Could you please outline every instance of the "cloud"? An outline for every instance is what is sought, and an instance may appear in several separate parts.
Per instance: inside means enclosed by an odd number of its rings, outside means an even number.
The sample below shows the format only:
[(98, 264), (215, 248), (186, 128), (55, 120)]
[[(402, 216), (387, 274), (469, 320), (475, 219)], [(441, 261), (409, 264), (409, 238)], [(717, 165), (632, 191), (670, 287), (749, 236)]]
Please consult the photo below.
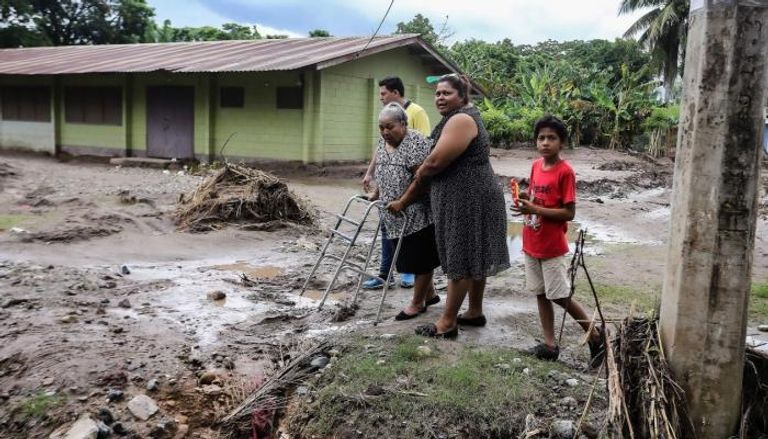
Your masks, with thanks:
[[(451, 40), (458, 41), (473, 38), (494, 42), (508, 37), (514, 44), (530, 44), (550, 39), (561, 40), (613, 39), (619, 37), (644, 11), (618, 17), (619, 0), (552, 0), (542, 1), (520, 0), (408, 0), (396, 0), (382, 28), (382, 33), (392, 33), (398, 22), (408, 21), (419, 12), (427, 17), (437, 29), (448, 16), (448, 25), (455, 33)], [(279, 33), (303, 37), (312, 29), (325, 29), (338, 36), (358, 36), (369, 35), (375, 30), (391, 0), (186, 0), (165, 0), (154, 2), (159, 18), (171, 18), (175, 25), (219, 25), (225, 22), (256, 24), (267, 33)]]

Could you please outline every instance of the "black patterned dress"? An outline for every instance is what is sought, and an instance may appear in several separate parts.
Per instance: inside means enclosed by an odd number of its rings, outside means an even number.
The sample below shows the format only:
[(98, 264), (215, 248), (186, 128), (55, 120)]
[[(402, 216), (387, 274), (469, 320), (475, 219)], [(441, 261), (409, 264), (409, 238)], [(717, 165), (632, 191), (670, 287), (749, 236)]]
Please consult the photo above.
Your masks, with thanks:
[(488, 135), (478, 111), (475, 107), (465, 107), (444, 116), (431, 134), (436, 145), (447, 121), (457, 113), (464, 113), (472, 117), (477, 125), (478, 133), (464, 152), (432, 180), (430, 197), (439, 257), (444, 272), (451, 279), (471, 278), (480, 279), (496, 274), (510, 267), (506, 238), (507, 231), (506, 208), (502, 190), (491, 166), (489, 158), (490, 149)]

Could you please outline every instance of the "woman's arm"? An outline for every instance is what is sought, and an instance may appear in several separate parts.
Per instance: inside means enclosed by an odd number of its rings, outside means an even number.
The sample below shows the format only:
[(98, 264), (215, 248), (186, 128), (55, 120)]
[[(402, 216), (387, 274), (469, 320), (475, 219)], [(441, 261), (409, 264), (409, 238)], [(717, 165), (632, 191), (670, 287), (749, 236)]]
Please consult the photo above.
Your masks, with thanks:
[(435, 147), (416, 171), (412, 182), (402, 196), (388, 205), (389, 210), (394, 213), (402, 210), (410, 204), (426, 189), (427, 183), (431, 177), (438, 174), (444, 170), (457, 158), (464, 152), (478, 133), (478, 128), (473, 118), (465, 114), (457, 114), (449, 119), (445, 126)]

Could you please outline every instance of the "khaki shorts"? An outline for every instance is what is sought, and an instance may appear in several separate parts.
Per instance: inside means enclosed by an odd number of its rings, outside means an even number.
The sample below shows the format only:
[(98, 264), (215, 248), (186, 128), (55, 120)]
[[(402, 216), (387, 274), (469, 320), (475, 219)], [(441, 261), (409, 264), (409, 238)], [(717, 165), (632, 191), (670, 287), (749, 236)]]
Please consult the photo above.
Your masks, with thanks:
[(555, 300), (569, 297), (570, 293), (570, 280), (568, 274), (568, 257), (567, 255), (546, 259), (538, 259), (525, 254), (526, 290), (535, 295), (545, 295), (548, 300)]

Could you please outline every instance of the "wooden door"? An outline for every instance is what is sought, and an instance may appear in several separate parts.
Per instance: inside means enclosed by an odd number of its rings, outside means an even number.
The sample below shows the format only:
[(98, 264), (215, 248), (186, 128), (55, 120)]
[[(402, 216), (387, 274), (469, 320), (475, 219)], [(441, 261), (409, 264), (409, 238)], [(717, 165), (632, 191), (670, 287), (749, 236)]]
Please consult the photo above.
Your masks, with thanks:
[(194, 158), (194, 88), (178, 86), (154, 86), (147, 88), (147, 156), (163, 158)]

